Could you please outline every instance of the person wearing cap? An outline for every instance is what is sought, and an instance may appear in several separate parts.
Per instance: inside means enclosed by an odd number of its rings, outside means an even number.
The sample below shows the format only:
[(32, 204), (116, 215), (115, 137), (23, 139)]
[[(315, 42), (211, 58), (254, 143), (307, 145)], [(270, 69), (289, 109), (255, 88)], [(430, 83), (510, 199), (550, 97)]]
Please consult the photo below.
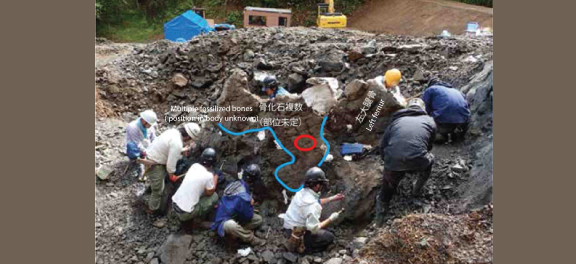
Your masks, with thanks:
[(168, 206), (166, 202), (162, 203), (163, 197), (167, 196), (165, 185), (165, 180), (168, 175), (170, 180), (177, 178), (174, 174), (176, 170), (177, 161), (182, 157), (182, 153), (188, 149), (183, 146), (191, 143), (198, 138), (200, 131), (199, 125), (195, 123), (186, 123), (185, 125), (176, 129), (170, 129), (158, 136), (147, 150), (147, 159), (153, 163), (149, 170), (144, 174), (150, 182), (152, 193), (148, 202), (149, 209), (154, 212), (159, 210), (163, 213), (167, 208), (160, 209), (161, 205)]
[(407, 109), (400, 110), (393, 114), (391, 122), (385, 131), (384, 136), (381, 141), (380, 152), (384, 161), (383, 183), (376, 202), (376, 224), (382, 226), (385, 213), (389, 208), (390, 202), (400, 182), (404, 177), (406, 173), (419, 173), (418, 179), (412, 190), (413, 195), (417, 196), (421, 195), (422, 189), (429, 177), (434, 163), (434, 157), (431, 152), (436, 133), (436, 126), (433, 119), (426, 114), (424, 102), (421, 99), (417, 98), (409, 100)]
[(442, 82), (437, 79), (432, 79), (428, 84), (428, 88), (423, 92), (422, 99), (425, 104), (426, 110), (430, 116), (434, 119), (438, 129), (438, 134), (442, 136), (437, 138), (450, 143), (453, 135), (456, 140), (462, 140), (467, 131), (470, 115), (469, 105), (463, 93), (453, 87), (451, 84)]
[[(305, 253), (313, 253), (325, 250), (334, 240), (334, 234), (326, 229), (328, 225), (336, 220), (339, 216), (338, 212), (332, 213), (329, 218), (321, 222), (320, 219), (322, 209), (322, 205), (334, 201), (340, 200), (344, 198), (344, 194), (337, 194), (328, 198), (320, 199), (320, 195), (323, 189), (325, 189), (328, 182), (324, 172), (318, 167), (312, 167), (306, 173), (305, 177), (304, 188), (297, 192), (292, 199), (290, 204), (284, 216), (284, 222), (283, 226), (288, 237), (294, 237), (296, 240), (303, 241)], [(298, 229), (303, 228), (306, 230), (301, 237), (294, 236)]]
[(277, 97), (275, 96), (284, 95), (289, 95), (290, 93), (281, 86), (280, 87), (278, 82), (274, 76), (267, 76), (263, 81), (263, 85), (262, 92), (265, 92), (271, 99)]
[(392, 69), (391, 70), (387, 70), (384, 75), (379, 76), (375, 78), (376, 81), (382, 85), (388, 90), (393, 92), (394, 93), (400, 93), (398, 86), (398, 85), (401, 80), (402, 75), (399, 69)]
[(211, 227), (220, 237), (229, 236), (250, 244), (254, 246), (260, 246), (265, 245), (266, 241), (255, 236), (253, 230), (261, 226), (263, 222), (262, 217), (254, 212), (254, 200), (252, 197), (250, 188), (255, 184), (260, 181), (260, 167), (256, 164), (249, 164), (243, 171), (242, 178), (227, 185), (220, 200), (214, 222)]
[[(153, 110), (146, 110), (141, 113), (139, 118), (129, 123), (126, 128), (126, 152), (131, 162), (135, 164), (138, 158), (142, 158), (146, 157), (146, 148), (154, 141), (156, 137), (154, 125), (157, 123), (157, 116)], [(141, 177), (144, 170), (144, 164), (137, 164), (137, 173), (136, 177)]]
[(218, 202), (218, 195), (215, 191), (217, 187), (218, 179), (218, 175), (211, 171), (213, 166), (216, 162), (216, 151), (211, 148), (207, 148), (201, 154), (199, 163), (194, 163), (186, 173), (182, 182), (175, 194), (172, 197), (172, 208), (185, 229), (190, 227), (189, 222), (194, 226), (197, 222), (201, 223), (201, 227), (206, 228), (210, 228), (210, 222), (202, 222), (202, 218), (212, 211)]

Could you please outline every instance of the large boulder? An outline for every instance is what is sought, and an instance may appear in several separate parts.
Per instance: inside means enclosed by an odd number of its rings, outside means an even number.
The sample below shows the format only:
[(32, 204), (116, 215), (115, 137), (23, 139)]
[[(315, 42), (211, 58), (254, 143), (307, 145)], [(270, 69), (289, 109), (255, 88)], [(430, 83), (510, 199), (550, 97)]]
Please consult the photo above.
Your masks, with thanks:
[[(383, 134), (392, 117), (393, 113), (402, 108), (406, 107), (406, 100), (400, 93), (386, 89), (382, 84), (373, 79), (366, 81), (354, 80), (348, 84), (344, 92), (347, 97), (340, 98), (330, 113), (330, 118), (333, 122), (328, 123), (328, 129), (333, 132), (338, 131), (342, 139), (352, 140), (361, 143), (371, 145), (376, 145)], [(342, 134), (343, 131), (348, 131), (347, 135)]]
[(159, 255), (160, 259), (163, 264), (183, 264), (186, 260), (187, 254), (192, 241), (192, 236), (188, 235), (181, 235), (171, 234), (158, 250), (157, 255)]
[(288, 90), (292, 92), (297, 91), (301, 89), (305, 86), (306, 81), (303, 75), (298, 73), (293, 73), (288, 76)]
[(307, 89), (302, 93), (302, 97), (306, 103), (307, 106), (311, 108), (319, 114), (322, 115), (329, 112), (336, 103), (342, 92), (339, 88), (337, 79), (333, 78), (311, 78), (306, 81), (310, 84), (314, 84), (314, 86)]
[[(334, 191), (343, 191), (347, 197), (344, 200), (327, 204), (323, 210), (323, 216), (327, 217), (333, 212), (339, 211), (341, 208), (345, 208), (344, 215), (338, 220), (369, 220), (370, 217), (375, 207), (375, 200), (380, 188), (382, 181), (383, 166), (379, 162), (380, 156), (369, 156), (363, 159), (356, 161), (345, 161), (339, 153), (332, 153), (335, 157), (331, 165), (325, 167), (332, 185), (337, 189)], [(331, 146), (336, 150), (340, 146)]]
[(491, 61), (485, 64), (484, 69), (473, 77), (471, 83), (461, 89), (466, 92), (470, 104), (471, 118), (469, 129), (469, 135), (475, 141), (472, 145), (472, 150), (475, 156), (469, 179), (458, 188), (462, 201), (461, 203), (462, 209), (468, 209), (480, 207), (492, 201), (493, 187), (493, 142), (492, 138), (493, 134), (492, 130), (493, 116), (493, 63)]
[(485, 64), (484, 69), (473, 77), (469, 85), (464, 86), (461, 91), (465, 93), (470, 105), (471, 117), (469, 132), (473, 135), (477, 136), (483, 133), (491, 132), (492, 128), (493, 104), (493, 62), (491, 61)]

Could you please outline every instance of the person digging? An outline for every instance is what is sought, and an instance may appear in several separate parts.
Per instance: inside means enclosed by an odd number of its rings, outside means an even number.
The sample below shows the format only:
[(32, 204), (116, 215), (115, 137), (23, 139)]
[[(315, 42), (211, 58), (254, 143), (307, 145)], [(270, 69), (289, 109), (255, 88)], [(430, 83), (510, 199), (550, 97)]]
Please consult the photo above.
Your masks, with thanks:
[(221, 237), (227, 236), (234, 239), (238, 239), (253, 246), (263, 246), (266, 242), (266, 240), (256, 237), (253, 230), (261, 226), (263, 222), (262, 217), (254, 212), (254, 200), (251, 195), (250, 187), (260, 180), (260, 167), (256, 164), (251, 164), (243, 171), (242, 178), (229, 184), (225, 189), (219, 203), (214, 222), (211, 227)]
[(210, 228), (210, 222), (202, 222), (203, 218), (210, 213), (218, 202), (218, 195), (215, 191), (217, 187), (218, 179), (218, 175), (214, 174), (211, 170), (216, 161), (216, 151), (211, 148), (207, 148), (202, 153), (200, 157), (200, 162), (193, 164), (186, 173), (182, 182), (175, 194), (172, 197), (172, 208), (181, 223), (184, 230), (187, 231), (195, 227), (200, 223), (200, 228), (206, 229)]
[(306, 173), (306, 178), (303, 189), (297, 192), (294, 196), (284, 216), (284, 228), (289, 241), (285, 244), (289, 251), (294, 251), (308, 254), (323, 251), (334, 241), (334, 234), (326, 229), (329, 224), (334, 222), (339, 216), (338, 212), (332, 213), (329, 218), (321, 222), (320, 217), (322, 209), (322, 205), (334, 201), (343, 200), (344, 194), (338, 194), (328, 198), (320, 199), (320, 195), (328, 182), (324, 172), (318, 167), (312, 167)]
[(188, 123), (183, 126), (176, 129), (169, 129), (156, 138), (147, 151), (146, 162), (152, 166), (145, 173), (144, 177), (148, 179), (151, 189), (151, 195), (148, 201), (148, 205), (149, 213), (154, 213), (165, 214), (168, 208), (169, 203), (168, 198), (169, 194), (166, 189), (166, 179), (173, 181), (178, 180), (175, 174), (177, 161), (182, 157), (182, 153), (189, 149), (183, 146), (189, 144), (196, 140), (200, 131), (200, 127), (195, 123)]
[(391, 123), (387, 128), (381, 142), (380, 151), (384, 164), (383, 180), (380, 192), (376, 199), (376, 225), (382, 226), (384, 219), (385, 213), (389, 210), (390, 202), (400, 182), (404, 177), (406, 173), (418, 173), (419, 177), (413, 188), (412, 192), (414, 196), (420, 196), (424, 185), (430, 176), (434, 160), (434, 156), (431, 152), (436, 133), (436, 126), (433, 119), (426, 114), (424, 103), (421, 99), (416, 98), (409, 101), (406, 109), (400, 110), (393, 115)]
[(154, 142), (156, 135), (154, 126), (157, 122), (157, 116), (153, 110), (146, 110), (141, 113), (139, 118), (129, 123), (126, 128), (126, 152), (131, 162), (130, 167), (137, 166), (137, 172), (136, 177), (142, 180), (145, 169), (145, 165), (141, 163), (138, 163), (138, 158), (146, 158), (146, 148), (150, 146), (152, 142)]
[(431, 79), (428, 84), (428, 88), (424, 92), (422, 96), (427, 112), (434, 120), (437, 126), (439, 137), (436, 138), (436, 141), (441, 142), (451, 143), (453, 139), (460, 141), (463, 140), (468, 129), (468, 125), (470, 117), (469, 105), (463, 93), (456, 89), (450, 84), (441, 82), (436, 79)]

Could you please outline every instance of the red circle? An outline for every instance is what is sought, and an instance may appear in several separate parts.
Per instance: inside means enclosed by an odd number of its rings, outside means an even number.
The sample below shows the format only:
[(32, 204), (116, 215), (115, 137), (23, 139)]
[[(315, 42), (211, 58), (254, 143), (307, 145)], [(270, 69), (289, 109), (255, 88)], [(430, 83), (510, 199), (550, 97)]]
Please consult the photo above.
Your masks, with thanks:
[[(305, 134), (297, 137), (294, 141), (294, 145), (298, 150), (306, 152), (309, 151), (313, 150), (316, 146), (317, 142), (316, 142), (315, 138), (310, 135)], [(312, 140), (314, 142), (312, 147), (307, 148), (303, 148), (299, 147), (297, 143), (301, 138), (308, 138)]]

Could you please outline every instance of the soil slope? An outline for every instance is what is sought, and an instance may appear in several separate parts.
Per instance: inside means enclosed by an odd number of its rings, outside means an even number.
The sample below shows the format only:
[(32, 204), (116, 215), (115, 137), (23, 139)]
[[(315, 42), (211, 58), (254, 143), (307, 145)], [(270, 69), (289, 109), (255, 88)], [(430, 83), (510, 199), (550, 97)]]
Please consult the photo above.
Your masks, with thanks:
[(485, 7), (471, 5), (455, 2), (439, 0), (374, 0), (364, 5), (349, 16), (348, 27), (365, 31), (380, 32), (388, 34), (411, 35), (432, 35), (439, 34), (445, 29), (454, 34), (463, 34), (468, 22), (478, 22), (481, 27), (493, 27), (493, 9)]

